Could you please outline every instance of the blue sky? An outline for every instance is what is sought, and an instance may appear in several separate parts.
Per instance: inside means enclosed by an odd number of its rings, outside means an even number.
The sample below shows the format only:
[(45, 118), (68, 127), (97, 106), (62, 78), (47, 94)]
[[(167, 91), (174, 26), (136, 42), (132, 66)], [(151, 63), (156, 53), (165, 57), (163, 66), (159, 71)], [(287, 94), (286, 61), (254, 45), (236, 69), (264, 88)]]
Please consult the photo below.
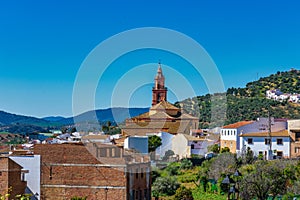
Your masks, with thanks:
[[(293, 67), (299, 69), (300, 61), (300, 17), (299, 12), (300, 4), (296, 1), (240, 1), (222, 0), (202, 1), (198, 0), (190, 1), (84, 1), (37, 1), (32, 0), (22, 1), (0, 1), (0, 110), (16, 113), (41, 117), (53, 115), (72, 116), (72, 99), (73, 85), (78, 71), (85, 58), (99, 43), (116, 34), (130, 29), (144, 27), (161, 27), (175, 30), (187, 35), (195, 40), (205, 48), (217, 66), (223, 79), (225, 87), (244, 87), (246, 83), (278, 71), (286, 71)], [(207, 90), (205, 85), (201, 78), (195, 78), (187, 63), (174, 55), (159, 51), (144, 50), (123, 56), (111, 65), (103, 78), (104, 82), (99, 86), (95, 95), (96, 103), (95, 108), (111, 107), (109, 88), (113, 88), (116, 83), (116, 77), (121, 77), (120, 66), (126, 65), (128, 70), (144, 63), (156, 63), (160, 58), (164, 67), (166, 63), (165, 73), (167, 85), (177, 81), (172, 79), (172, 70), (168, 70), (168, 66), (177, 68), (181, 65), (180, 73), (192, 84), (197, 95), (205, 94)], [(151, 103), (151, 84), (138, 87), (129, 100), (129, 105), (133, 107), (148, 107)], [(153, 80), (158, 65), (154, 64), (146, 67), (143, 74), (131, 74), (132, 85), (136, 76), (144, 76)], [(169, 97), (170, 102), (178, 100), (171, 91)], [(128, 104), (128, 100), (123, 105), (121, 100), (116, 105), (122, 106)]]

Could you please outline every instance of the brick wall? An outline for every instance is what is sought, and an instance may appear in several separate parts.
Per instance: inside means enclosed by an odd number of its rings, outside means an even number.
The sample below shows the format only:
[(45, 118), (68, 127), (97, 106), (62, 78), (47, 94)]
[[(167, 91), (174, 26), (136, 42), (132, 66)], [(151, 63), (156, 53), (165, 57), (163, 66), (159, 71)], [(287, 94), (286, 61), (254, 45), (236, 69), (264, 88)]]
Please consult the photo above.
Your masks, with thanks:
[(21, 180), (21, 173), (22, 167), (7, 157), (0, 157), (0, 194), (6, 194), (9, 188), (11, 189), (9, 199), (14, 199), (15, 196), (20, 194), (24, 194), (26, 186), (26, 182)]
[[(114, 200), (112, 199), (125, 200), (130, 199), (129, 191), (134, 188), (129, 188), (128, 183), (131, 176), (128, 176), (128, 167), (136, 167), (141, 168), (142, 164), (138, 163), (129, 165), (126, 164), (122, 154), (118, 157), (96, 159), (97, 150), (89, 149), (93, 147), (102, 148), (95, 145), (92, 145), (87, 147), (81, 144), (42, 144), (34, 146), (34, 153), (41, 156), (41, 199), (53, 199), (57, 200), (68, 199), (75, 196), (85, 197), (89, 200), (100, 199), (105, 199)], [(138, 182), (136, 182), (139, 186), (134, 187), (144, 191), (146, 189), (150, 191), (150, 184), (146, 185), (146, 176), (144, 173), (142, 178), (141, 174)], [(146, 164), (143, 168), (150, 167), (150, 164)]]

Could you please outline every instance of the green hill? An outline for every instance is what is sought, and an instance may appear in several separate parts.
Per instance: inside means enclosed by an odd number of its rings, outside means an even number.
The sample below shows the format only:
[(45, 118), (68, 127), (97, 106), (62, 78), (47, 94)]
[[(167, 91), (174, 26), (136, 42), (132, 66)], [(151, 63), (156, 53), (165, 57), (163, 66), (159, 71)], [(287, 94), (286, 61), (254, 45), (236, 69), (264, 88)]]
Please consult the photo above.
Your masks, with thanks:
[(269, 90), (279, 89), (281, 92), (286, 93), (292, 93), (290, 94), (296, 93), (300, 94), (300, 72), (299, 70), (291, 69), (290, 71), (284, 72), (278, 72), (267, 77), (260, 78), (258, 81), (255, 81), (247, 83), (245, 88), (230, 88), (227, 90), (227, 94), (232, 94), (232, 95), (248, 97), (265, 97), (266, 91)]
[[(184, 100), (180, 102), (176, 102), (175, 105), (179, 107), (183, 107), (187, 112), (199, 117), (200, 128), (204, 128), (220, 126), (244, 120), (254, 120), (259, 117), (268, 117), (268, 110), (270, 111), (270, 115), (276, 118), (299, 119), (300, 117), (300, 104), (291, 103), (287, 101), (281, 102), (276, 101), (265, 98), (266, 91), (272, 89), (278, 89), (285, 93), (300, 93), (300, 71), (296, 70), (291, 70), (287, 72), (278, 72), (267, 77), (261, 78), (259, 80), (248, 83), (245, 88), (228, 88), (225, 99), (225, 94), (219, 94), (200, 96)], [(213, 104), (216, 114), (212, 122), (211, 119), (212, 106)], [(212, 98), (216, 99), (212, 104)], [(226, 116), (224, 120), (222, 120), (222, 116)]]

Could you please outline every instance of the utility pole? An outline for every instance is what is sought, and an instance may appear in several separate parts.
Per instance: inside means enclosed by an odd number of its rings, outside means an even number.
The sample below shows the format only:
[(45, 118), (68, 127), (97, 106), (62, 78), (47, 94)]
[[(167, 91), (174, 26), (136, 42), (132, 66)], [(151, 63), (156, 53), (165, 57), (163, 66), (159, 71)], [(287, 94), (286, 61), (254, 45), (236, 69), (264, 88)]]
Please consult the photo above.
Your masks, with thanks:
[(270, 112), (270, 108), (269, 106), (268, 113), (268, 129), (269, 141), (270, 139), (269, 144), (269, 150), (272, 151), (272, 144), (271, 129), (271, 121)]

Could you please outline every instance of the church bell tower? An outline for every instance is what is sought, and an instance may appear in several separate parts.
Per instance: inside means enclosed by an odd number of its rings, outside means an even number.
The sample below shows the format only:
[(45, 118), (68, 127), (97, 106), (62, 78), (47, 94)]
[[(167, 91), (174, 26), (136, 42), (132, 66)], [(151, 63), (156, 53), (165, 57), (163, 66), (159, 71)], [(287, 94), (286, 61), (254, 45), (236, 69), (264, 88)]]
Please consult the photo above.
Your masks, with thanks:
[(155, 80), (154, 86), (152, 90), (152, 106), (157, 104), (162, 101), (167, 101), (167, 89), (164, 84), (165, 84), (165, 78), (162, 72), (161, 63), (158, 63), (158, 66), (157, 75), (156, 75), (154, 80)]

